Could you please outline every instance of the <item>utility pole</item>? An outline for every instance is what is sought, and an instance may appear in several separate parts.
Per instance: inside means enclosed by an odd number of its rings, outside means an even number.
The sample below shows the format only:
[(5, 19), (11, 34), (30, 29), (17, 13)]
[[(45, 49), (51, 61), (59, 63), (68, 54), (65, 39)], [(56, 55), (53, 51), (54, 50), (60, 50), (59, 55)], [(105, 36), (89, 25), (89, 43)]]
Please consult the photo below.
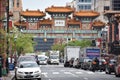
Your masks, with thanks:
[[(9, 37), (9, 0), (7, 0), (6, 10), (7, 16), (7, 50), (6, 51), (7, 55), (7, 59), (8, 61), (9, 49), (9, 40), (8, 35)], [(8, 74), (8, 72), (9, 64), (7, 60), (6, 66), (7, 64), (6, 68)]]

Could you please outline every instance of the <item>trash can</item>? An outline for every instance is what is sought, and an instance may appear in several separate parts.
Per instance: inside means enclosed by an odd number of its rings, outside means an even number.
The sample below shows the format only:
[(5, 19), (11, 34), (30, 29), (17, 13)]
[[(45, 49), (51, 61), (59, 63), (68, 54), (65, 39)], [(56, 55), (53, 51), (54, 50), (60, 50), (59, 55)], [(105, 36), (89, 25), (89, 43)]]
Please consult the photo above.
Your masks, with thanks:
[(14, 63), (9, 63), (9, 70), (14, 70)]

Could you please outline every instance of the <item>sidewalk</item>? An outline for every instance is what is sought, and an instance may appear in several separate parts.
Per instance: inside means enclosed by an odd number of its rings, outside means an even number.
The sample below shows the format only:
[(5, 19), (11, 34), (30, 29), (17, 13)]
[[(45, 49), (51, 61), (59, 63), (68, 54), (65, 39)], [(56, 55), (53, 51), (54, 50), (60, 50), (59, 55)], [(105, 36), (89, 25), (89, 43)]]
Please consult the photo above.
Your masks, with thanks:
[(13, 69), (12, 71), (9, 72), (8, 76), (0, 78), (0, 80), (13, 80), (15, 74)]

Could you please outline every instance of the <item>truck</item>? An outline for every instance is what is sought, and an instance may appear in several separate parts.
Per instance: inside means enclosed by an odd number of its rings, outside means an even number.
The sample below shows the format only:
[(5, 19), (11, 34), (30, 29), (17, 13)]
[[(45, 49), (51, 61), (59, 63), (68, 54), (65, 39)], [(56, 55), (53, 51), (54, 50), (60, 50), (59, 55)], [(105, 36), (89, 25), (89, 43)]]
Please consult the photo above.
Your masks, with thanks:
[(73, 62), (71, 65), (71, 61), (74, 61), (74, 59), (79, 59), (80, 57), (80, 46), (66, 46), (64, 49), (64, 67), (68, 67), (73, 65)]
[(85, 49), (84, 47), (83, 55), (82, 53), (83, 57), (88, 57), (90, 59), (96, 58), (94, 57), (100, 58), (100, 48), (98, 47), (86, 47)]
[(60, 51), (49, 51), (49, 55), (48, 64), (55, 64), (59, 65), (59, 55)]

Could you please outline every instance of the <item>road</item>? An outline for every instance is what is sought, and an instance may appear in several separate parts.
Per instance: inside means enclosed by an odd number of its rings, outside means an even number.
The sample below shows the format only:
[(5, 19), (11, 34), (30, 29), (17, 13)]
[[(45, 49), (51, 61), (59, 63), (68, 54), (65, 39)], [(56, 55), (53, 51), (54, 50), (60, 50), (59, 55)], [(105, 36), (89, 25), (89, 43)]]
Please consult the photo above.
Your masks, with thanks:
[(115, 75), (114, 74), (110, 74), (109, 76), (109, 74), (105, 74), (105, 72), (100, 72), (98, 71), (94, 72), (86, 70), (79, 69), (73, 68), (67, 68), (62, 65), (64, 64), (59, 64), (61, 65), (40, 65), (42, 72), (42, 80), (120, 80), (120, 77), (115, 77)]
[(120, 78), (115, 77), (115, 75), (114, 74), (108, 75), (110, 74), (105, 74), (105, 72), (98, 72), (100, 71), (93, 72), (85, 70), (78, 69), (72, 68), (64, 68), (63, 65), (43, 65), (41, 66), (42, 74), (42, 80), (120, 80)]

